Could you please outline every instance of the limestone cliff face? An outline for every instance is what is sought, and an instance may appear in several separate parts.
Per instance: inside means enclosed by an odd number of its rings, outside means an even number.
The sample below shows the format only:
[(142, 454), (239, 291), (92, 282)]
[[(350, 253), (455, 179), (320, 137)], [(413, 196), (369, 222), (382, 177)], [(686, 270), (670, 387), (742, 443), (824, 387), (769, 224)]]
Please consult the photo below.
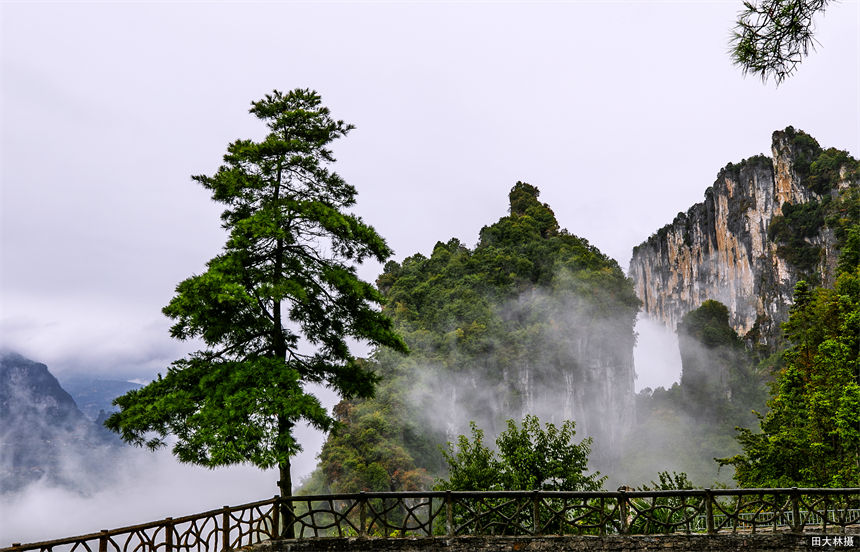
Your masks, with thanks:
[[(695, 205), (634, 249), (629, 271), (645, 312), (674, 329), (683, 315), (710, 299), (720, 301), (730, 309), (730, 325), (741, 335), (747, 334), (757, 323), (761, 342), (766, 343), (779, 333), (779, 323), (786, 320), (794, 286), (800, 277), (799, 271), (777, 253), (777, 247), (768, 236), (769, 225), (785, 203), (800, 204), (819, 197), (804, 184), (798, 173), (798, 160), (805, 153), (793, 138), (793, 129), (773, 133), (772, 158), (757, 156), (722, 169), (712, 187), (706, 190), (704, 201)], [(837, 255), (833, 234), (824, 228), (807, 242), (820, 246), (823, 253), (816, 269), (822, 282), (831, 281)]]

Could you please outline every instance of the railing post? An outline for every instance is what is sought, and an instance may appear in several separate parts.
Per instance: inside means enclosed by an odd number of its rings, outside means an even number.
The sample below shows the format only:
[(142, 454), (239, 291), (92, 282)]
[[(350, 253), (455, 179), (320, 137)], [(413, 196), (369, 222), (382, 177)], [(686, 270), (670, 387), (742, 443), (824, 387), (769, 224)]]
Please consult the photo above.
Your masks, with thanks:
[(273, 499), (273, 509), (272, 516), (273, 514), (272, 531), (271, 538), (275, 539), (279, 539), (281, 537), (280, 528), (280, 499), (279, 495), (275, 495)]
[(229, 506), (224, 506), (222, 510), (222, 552), (227, 552), (230, 548), (230, 517)]
[(165, 534), (165, 548), (166, 552), (172, 552), (173, 546), (173, 526), (172, 517), (167, 517), (164, 522)]
[[(291, 539), (295, 538), (295, 523), (294, 504), (291, 499), (292, 495), (289, 496), (282, 505), (282, 509), (284, 512), (284, 529), (283, 534), (284, 538)], [(309, 511), (313, 512), (311, 503), (309, 501), (308, 506)]]
[(626, 494), (626, 490), (619, 490), (621, 495), (618, 500), (620, 520), (621, 534), (626, 534), (629, 532), (628, 519), (628, 506)]
[(446, 512), (446, 533), (448, 537), (454, 537), (453, 516), (453, 507), (451, 491), (450, 490), (446, 492), (445, 498)]
[(360, 518), (359, 537), (367, 537), (367, 527), (366, 523), (367, 509), (367, 498), (365, 492), (361, 490), (359, 500), (359, 514)]
[[(601, 496), (599, 500), (600, 508), (600, 526), (598, 530), (599, 535), (603, 537), (606, 533), (606, 528), (607, 522), (611, 523), (611, 520), (608, 520), (606, 514), (605, 497)], [(588, 501), (583, 501), (586, 503)]]
[(99, 538), (99, 552), (107, 552), (108, 538), (108, 530), (101, 530), (101, 534)]
[(826, 494), (822, 496), (823, 500), (824, 506), (822, 513), (823, 518), (822, 519), (822, 533), (826, 533), (827, 529), (827, 525), (829, 520), (828, 517), (828, 512), (829, 508), (828, 501), (829, 496)]
[(532, 499), (533, 513), (533, 535), (540, 535), (540, 526), (539, 499), (538, 490), (534, 490)]
[(706, 526), (706, 530), (708, 534), (714, 534), (715, 532), (713, 510), (713, 494), (711, 488), (705, 488), (705, 506)]
[(792, 529), (795, 532), (802, 532), (803, 524), (801, 523), (801, 519), (799, 505), (799, 491), (797, 487), (792, 487), (791, 491), (792, 513), (793, 518)]

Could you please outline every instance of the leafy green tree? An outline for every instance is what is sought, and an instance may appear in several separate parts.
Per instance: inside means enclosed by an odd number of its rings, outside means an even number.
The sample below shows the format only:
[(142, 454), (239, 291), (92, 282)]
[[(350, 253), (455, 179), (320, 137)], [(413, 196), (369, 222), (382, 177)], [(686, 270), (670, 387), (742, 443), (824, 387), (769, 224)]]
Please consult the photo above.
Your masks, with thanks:
[(860, 351), (860, 267), (851, 272), (843, 272), (837, 279), (834, 289), (811, 289), (802, 281), (796, 286), (794, 304), (784, 330), (791, 346), (783, 355), (785, 367), (775, 383), (769, 412), (760, 418), (760, 433), (740, 428), (738, 438), (744, 453), (719, 460), (721, 464), (735, 467), (735, 479), (743, 486), (752, 487), (825, 486), (858, 486), (860, 480)]
[(693, 489), (694, 486), (685, 472), (676, 472), (662, 471), (658, 473), (658, 481), (653, 480), (648, 484), (644, 484), (638, 487), (638, 490), (646, 491), (659, 490), (686, 490)]
[(556, 491), (599, 490), (605, 478), (598, 473), (586, 474), (592, 439), (587, 438), (575, 443), (575, 422), (567, 420), (559, 427), (549, 422), (542, 428), (539, 418), (527, 414), (519, 427), (514, 420), (507, 420), (507, 429), (500, 434), (496, 440), (497, 453), (483, 445), (483, 431), (472, 422), (472, 441), (464, 435), (459, 436), (456, 449), (450, 442), (447, 451), (443, 451), (449, 470), (449, 478), (440, 481), (438, 487), (444, 490), (552, 490)]
[[(606, 478), (598, 472), (587, 474), (587, 464), (592, 442), (590, 438), (575, 443), (575, 425), (573, 421), (565, 421), (560, 428), (549, 422), (542, 428), (539, 418), (527, 414), (520, 427), (512, 420), (507, 420), (507, 429), (497, 436), (495, 451), (484, 444), (484, 432), (471, 422), (472, 440), (460, 434), (456, 448), (449, 442), (443, 454), (448, 465), (448, 479), (439, 479), (436, 488), (440, 490), (471, 491), (476, 490), (537, 490), (554, 491), (599, 490)], [(538, 517), (524, 511), (521, 503), (504, 498), (488, 498), (469, 506), (455, 505), (452, 513), (455, 526), (475, 522), (481, 529), (504, 534), (516, 534), (519, 527), (528, 527), (548, 533), (561, 533), (562, 522), (550, 514), (551, 510), (561, 506), (555, 498), (543, 499), (546, 506)], [(475, 517), (476, 510), (482, 513)]]
[(772, 77), (778, 85), (787, 77), (793, 74), (797, 67), (815, 43), (813, 25), (815, 15), (825, 10), (830, 0), (744, 0), (744, 9), (740, 14), (730, 43), (732, 60), (735, 64), (740, 66), (744, 74), (751, 74), (759, 76), (765, 81)]
[[(683, 523), (690, 516), (693, 506), (689, 505), (689, 499), (684, 497), (664, 497), (660, 496), (649, 498), (632, 498), (631, 507), (637, 511), (649, 511), (648, 519), (642, 516), (636, 516), (630, 527), (630, 534), (662, 534), (674, 532), (676, 528), (675, 524)], [(686, 490), (695, 488), (685, 472), (677, 473), (678, 472), (660, 471), (658, 475), (659, 482), (653, 480), (648, 484), (641, 485), (637, 490), (644, 491)]]
[(229, 145), (223, 164), (213, 176), (193, 176), (225, 209), (221, 217), (229, 236), (222, 253), (209, 261), (205, 272), (182, 281), (163, 313), (175, 321), (170, 334), (180, 340), (201, 339), (205, 347), (174, 363), (152, 383), (116, 399), (120, 411), (109, 417), (105, 424), (132, 444), (161, 447), (170, 433), (178, 437), (172, 451), (182, 461), (210, 467), (247, 462), (264, 469), (279, 466), (281, 496), (291, 495), (290, 458), (301, 449), (291, 430), (300, 419), (324, 431), (332, 427), (332, 418), (305, 386), (309, 383), (325, 384), (346, 397), (371, 397), (378, 376), (349, 352), (348, 337), (405, 352), (405, 344), (379, 309), (384, 299), (372, 285), (359, 279), (353, 265), (371, 257), (383, 262), (392, 253), (381, 236), (358, 217), (346, 212), (355, 202), (356, 190), (328, 167), (334, 160), (329, 145), (354, 127), (332, 118), (315, 91), (295, 90), (285, 94), (277, 91), (252, 104), (251, 113), (267, 125), (269, 132), (262, 141), (238, 140)]
[(389, 410), (391, 405), (378, 401), (351, 401), (341, 401), (335, 408), (334, 414), (339, 424), (335, 431), (336, 438), (330, 438), (324, 445), (319, 457), (324, 481), (329, 483), (325, 490), (334, 493), (361, 491), (413, 491), (427, 488), (431, 480), (424, 468), (417, 467), (414, 460), (398, 438), (399, 424)]
[(838, 268), (840, 272), (851, 272), (860, 266), (860, 224), (857, 224), (847, 229), (843, 247), (840, 255)]
[(467, 491), (484, 490), (505, 490), (504, 486), (500, 484), (499, 462), (494, 451), (484, 444), (484, 432), (475, 423), (471, 421), (472, 438), (471, 442), (465, 435), (458, 436), (457, 450), (448, 442), (448, 451), (443, 451), (443, 455), (448, 465), (448, 479), (439, 481), (437, 488), (441, 490), (463, 490)]

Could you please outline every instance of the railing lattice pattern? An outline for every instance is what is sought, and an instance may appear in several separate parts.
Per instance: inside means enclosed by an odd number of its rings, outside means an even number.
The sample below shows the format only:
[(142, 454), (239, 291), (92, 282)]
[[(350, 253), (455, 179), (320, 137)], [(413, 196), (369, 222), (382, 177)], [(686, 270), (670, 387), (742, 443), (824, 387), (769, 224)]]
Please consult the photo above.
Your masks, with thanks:
[(253, 503), (80, 536), (1, 548), (0, 552), (226, 552), (275, 538), (367, 537), (382, 538), (476, 535), (596, 535), (761, 533), (766, 532), (860, 533), (860, 488), (830, 489), (790, 489), (716, 489), (659, 491), (571, 492), (549, 491), (401, 492), (279, 497)]

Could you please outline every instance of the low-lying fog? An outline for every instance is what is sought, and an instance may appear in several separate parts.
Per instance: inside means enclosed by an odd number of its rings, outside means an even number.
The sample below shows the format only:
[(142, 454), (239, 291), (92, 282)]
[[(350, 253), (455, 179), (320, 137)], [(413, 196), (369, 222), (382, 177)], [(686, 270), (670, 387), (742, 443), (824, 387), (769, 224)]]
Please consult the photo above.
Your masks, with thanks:
[[(112, 473), (99, 475), (97, 480), (91, 476), (82, 476), (81, 486), (83, 493), (38, 482), (19, 491), (0, 496), (0, 549), (14, 542), (24, 543), (56, 539), (137, 524), (168, 517), (175, 517), (266, 499), (277, 494), (278, 473), (275, 469), (264, 471), (245, 465), (210, 470), (203, 467), (181, 464), (165, 448), (154, 453), (144, 449), (128, 447), (117, 455), (116, 470)], [(309, 475), (316, 463), (316, 458), (324, 438), (318, 431), (301, 426), (298, 430), (300, 440), (305, 443), (305, 451), (293, 458), (294, 478)], [(64, 469), (76, 470), (76, 463), (70, 460)]]
[[(48, 540), (141, 523), (166, 517), (174, 517), (267, 498), (277, 494), (276, 482), (278, 478), (276, 470), (262, 471), (251, 466), (236, 466), (211, 470), (196, 466), (180, 464), (166, 449), (154, 452), (129, 447), (120, 454), (115, 473), (106, 474), (97, 481), (82, 481), (81, 487), (91, 492), (81, 493), (40, 483), (33, 484), (19, 492), (3, 495), (0, 504), (0, 547), (16, 542), (30, 542)], [(677, 346), (677, 336), (661, 324), (640, 316), (636, 325), (638, 340), (634, 353), (637, 373), (636, 391), (648, 387), (669, 386), (680, 377), (680, 358)], [(299, 431), (305, 450), (293, 460), (293, 478), (297, 483), (312, 472), (325, 436), (317, 431), (303, 426)], [(328, 407), (333, 406), (337, 399), (329, 390), (317, 390)], [(75, 469), (70, 460), (68, 469)]]

